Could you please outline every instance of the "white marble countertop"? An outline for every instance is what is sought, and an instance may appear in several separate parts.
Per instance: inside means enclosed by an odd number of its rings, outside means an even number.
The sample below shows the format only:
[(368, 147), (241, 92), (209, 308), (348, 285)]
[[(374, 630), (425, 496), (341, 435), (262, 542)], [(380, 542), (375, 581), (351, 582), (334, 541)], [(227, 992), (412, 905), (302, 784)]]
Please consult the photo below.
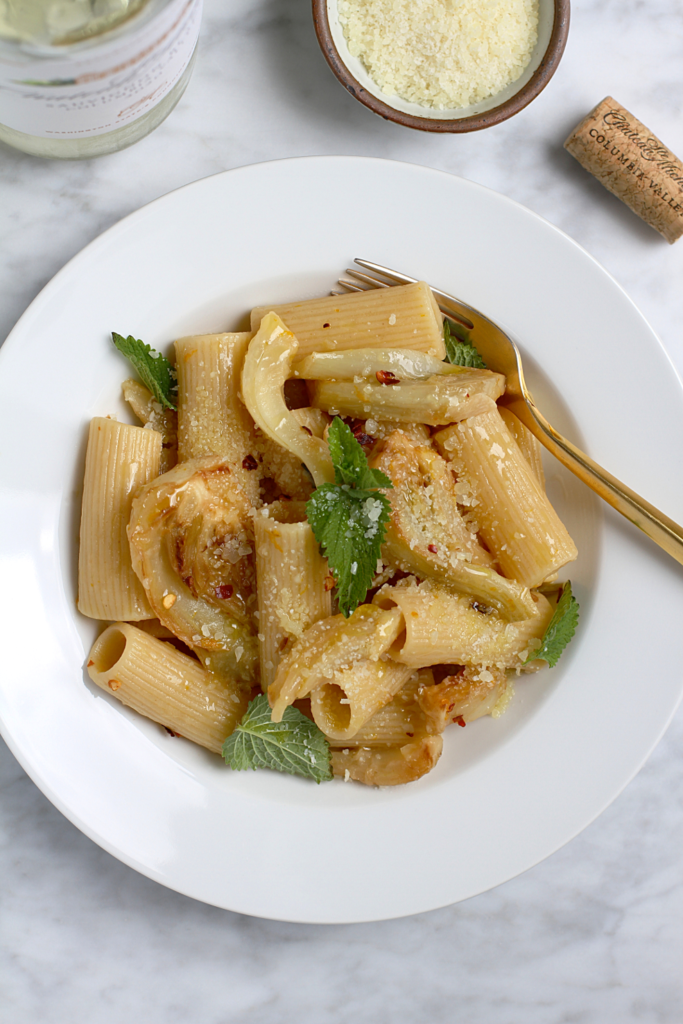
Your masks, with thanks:
[[(521, 877), (461, 905), (407, 919), (360, 926), (300, 926), (246, 918), (194, 902), (139, 875), (98, 848), (55, 810), (0, 743), (0, 873), (3, 907), (0, 923), (0, 1003), (4, 1024), (112, 1024), (141, 1019), (151, 1024), (276, 1024), (461, 1022), (465, 1024), (605, 1024), (679, 1024), (683, 1015), (683, 714), (680, 710), (652, 758), (616, 802), (572, 843)], [(645, 314), (683, 374), (683, 241), (671, 247), (596, 183), (561, 148), (567, 133), (595, 103), (610, 93), (683, 156), (683, 24), (678, 0), (574, 0), (569, 42), (561, 67), (547, 89), (528, 109), (506, 124), (468, 136), (430, 136), (382, 121), (353, 100), (334, 79), (317, 48), (307, 0), (207, 0), (197, 70), (179, 107), (157, 131), (132, 149), (88, 163), (43, 162), (0, 146), (0, 337), (4, 337), (31, 300), (60, 267), (101, 231), (141, 205), (185, 183), (227, 168), (279, 157), (336, 153), (379, 156), (438, 167), (504, 192), (565, 230), (611, 272)], [(644, 695), (650, 682), (643, 666)]]

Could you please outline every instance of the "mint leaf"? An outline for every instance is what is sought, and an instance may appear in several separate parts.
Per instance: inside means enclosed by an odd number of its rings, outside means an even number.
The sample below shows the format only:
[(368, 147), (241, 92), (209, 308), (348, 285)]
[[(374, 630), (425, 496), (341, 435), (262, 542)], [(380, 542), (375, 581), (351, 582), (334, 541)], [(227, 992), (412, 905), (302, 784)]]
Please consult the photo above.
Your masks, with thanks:
[(470, 368), (486, 369), (486, 365), (479, 353), (470, 340), (470, 334), (463, 328), (446, 318), (443, 327), (445, 344), (447, 356), (447, 361), (454, 365), (458, 365)]
[(364, 600), (375, 573), (387, 524), (390, 517), (390, 503), (380, 489), (392, 488), (391, 480), (383, 473), (369, 468), (365, 454), (349, 428), (337, 416), (329, 428), (328, 444), (335, 471), (336, 484), (323, 484), (314, 491), (306, 505), (307, 519), (335, 578), (340, 610), (347, 617)]
[(319, 728), (298, 710), (290, 706), (285, 711), (281, 723), (271, 722), (271, 709), (266, 694), (261, 694), (251, 701), (240, 723), (223, 744), (222, 753), (227, 764), (234, 770), (268, 768), (285, 773), (299, 775), (313, 779), (318, 783), (332, 779), (329, 742)]
[(539, 659), (543, 659), (547, 661), (550, 667), (554, 667), (559, 659), (563, 651), (574, 635), (579, 619), (579, 605), (572, 593), (571, 584), (568, 580), (564, 585), (552, 618), (542, 639), (541, 648), (530, 654), (525, 663)]
[(112, 331), (112, 340), (117, 348), (131, 363), (137, 372), (141, 380), (159, 403), (172, 410), (176, 410), (177, 388), (177, 381), (175, 367), (161, 354), (157, 353), (148, 345), (130, 335), (126, 338)]
[(328, 445), (335, 472), (336, 485), (349, 485), (353, 487), (368, 490), (376, 488), (389, 488), (393, 486), (390, 479), (380, 471), (369, 468), (364, 451), (350, 429), (341, 418), (336, 417), (329, 428), (328, 437)]

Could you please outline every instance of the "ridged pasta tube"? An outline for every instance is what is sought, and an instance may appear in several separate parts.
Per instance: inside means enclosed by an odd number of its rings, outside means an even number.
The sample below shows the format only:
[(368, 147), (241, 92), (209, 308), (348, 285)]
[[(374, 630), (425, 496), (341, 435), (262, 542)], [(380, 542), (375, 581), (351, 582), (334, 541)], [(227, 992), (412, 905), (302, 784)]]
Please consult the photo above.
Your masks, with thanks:
[(398, 748), (414, 740), (442, 732), (447, 723), (434, 720), (423, 711), (418, 702), (418, 694), (420, 690), (430, 688), (434, 682), (433, 673), (429, 668), (418, 672), (411, 671), (409, 679), (388, 704), (377, 711), (353, 736), (342, 741), (330, 737), (330, 744), (332, 748), (339, 746), (357, 749), (361, 747), (385, 749), (392, 747)]
[(360, 605), (347, 620), (342, 614), (320, 620), (308, 629), (289, 654), (281, 661), (275, 679), (268, 689), (273, 721), (280, 721), (286, 707), (296, 700), (309, 695), (315, 688), (334, 678), (336, 672), (362, 660), (377, 661), (394, 643), (403, 629), (401, 612), (396, 608), (386, 611), (375, 605)]
[(351, 740), (373, 717), (378, 711), (390, 702), (406, 683), (412, 673), (412, 669), (388, 660), (374, 660), (362, 659), (345, 668), (337, 669), (331, 679), (311, 691), (311, 711), (315, 722), (326, 735), (337, 742)]
[(511, 435), (517, 443), (524, 457), (528, 463), (542, 490), (546, 490), (542, 456), (542, 446), (536, 437), (520, 419), (510, 410), (503, 406), (499, 406), (499, 412), (505, 424)]
[(242, 717), (248, 704), (249, 694), (238, 684), (220, 684), (210, 678), (199, 662), (177, 650), (172, 644), (166, 643), (127, 623), (120, 622), (107, 628), (92, 646), (87, 665), (88, 675), (94, 683), (136, 711), (176, 733), (217, 753)]
[(416, 668), (440, 664), (471, 665), (503, 668), (522, 668), (527, 656), (539, 647), (554, 610), (542, 594), (532, 594), (535, 607), (534, 614), (526, 620), (508, 623), (491, 610), (477, 608), (471, 599), (429, 581), (416, 585), (413, 579), (392, 586), (384, 586), (373, 599), (374, 603), (385, 609), (400, 607), (405, 624), (405, 635), (388, 653), (400, 663)]
[(82, 614), (101, 620), (141, 620), (150, 618), (153, 614), (142, 585), (133, 569), (126, 530), (134, 497), (139, 489), (158, 475), (162, 440), (160, 432), (117, 422), (108, 418), (96, 417), (91, 421), (87, 448), (80, 532), (78, 607)]
[(408, 348), (430, 353), (439, 359), (445, 358), (441, 313), (429, 287), (424, 281), (414, 284), (259, 307), (253, 310), (251, 316), (252, 330), (257, 330), (264, 316), (271, 311), (279, 315), (300, 341), (300, 357), (316, 351), (337, 351), (362, 348)]
[(382, 557), (386, 563), (423, 578), (435, 579), (494, 608), (504, 617), (514, 621), (528, 618), (535, 610), (528, 588), (503, 577), (492, 568), (492, 558), (481, 546), (461, 516), (457, 504), (456, 488), (450, 466), (433, 448), (416, 443), (399, 430), (388, 437), (370, 464), (385, 473), (395, 485), (387, 493), (391, 506), (391, 520), (387, 527), (382, 548)]
[(283, 523), (268, 515), (269, 507), (257, 512), (254, 518), (258, 604), (259, 647), (261, 671), (261, 685), (264, 691), (273, 682), (280, 659), (312, 624), (331, 615), (331, 589), (327, 561), (321, 556), (318, 544), (307, 522)]
[(433, 439), (440, 452), (451, 461), (459, 477), (463, 477), (479, 503), (477, 507), (480, 534), (505, 575), (529, 587), (536, 587), (563, 566), (577, 557), (577, 549), (504, 422), (498, 410), (494, 408), (486, 413), (469, 418), (436, 434)]

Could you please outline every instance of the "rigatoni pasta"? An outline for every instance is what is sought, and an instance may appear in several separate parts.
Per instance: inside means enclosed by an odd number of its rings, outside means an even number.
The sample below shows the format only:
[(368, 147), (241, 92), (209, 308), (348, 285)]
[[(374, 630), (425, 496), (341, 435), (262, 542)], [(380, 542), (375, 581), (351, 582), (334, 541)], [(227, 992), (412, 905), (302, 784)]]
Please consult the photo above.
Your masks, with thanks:
[(537, 587), (577, 556), (577, 549), (549, 501), (537, 478), (505, 424), (496, 407), (488, 412), (469, 418), (436, 434), (434, 440), (439, 451), (452, 462), (457, 474), (465, 479), (478, 502), (479, 530), (489, 549), (497, 559), (504, 574), (529, 587)]
[(111, 626), (101, 634), (90, 653), (87, 669), (92, 681), (144, 716), (164, 725), (167, 729), (215, 752), (220, 752), (223, 743), (245, 712), (250, 696), (249, 687), (218, 685), (196, 660), (178, 651), (170, 644), (157, 639), (130, 624), (121, 622)]
[(252, 311), (251, 320), (252, 330), (257, 330), (263, 319), (270, 311), (276, 313), (296, 336), (299, 343), (298, 356), (302, 357), (312, 352), (337, 351), (348, 349), (408, 348), (432, 354), (442, 360), (445, 356), (441, 313), (429, 287), (423, 281), (382, 291), (361, 292), (276, 305), (258, 307)]
[[(505, 394), (505, 378), (499, 373), (446, 363), (441, 314), (427, 285), (418, 284), (257, 308), (252, 313), (252, 332), (189, 336), (176, 341), (177, 412), (136, 381), (125, 382), (124, 394), (145, 428), (97, 418), (90, 427), (79, 566), (79, 608), (111, 622), (93, 646), (87, 668), (93, 682), (137, 711), (214, 752), (240, 749), (245, 767), (265, 728), (270, 745), (287, 744), (301, 721), (316, 739), (300, 743), (296, 756), (313, 763), (320, 749), (328, 750), (330, 774), (374, 786), (414, 782), (438, 764), (446, 727), (502, 714), (513, 695), (513, 677), (540, 668), (557, 595), (545, 585), (577, 550), (546, 496), (538, 444), (521, 422), (496, 402)], [(354, 536), (354, 557), (342, 565), (338, 551)], [(347, 464), (339, 453), (349, 444)]]
[(150, 618), (152, 613), (144, 588), (133, 569), (127, 533), (133, 500), (138, 489), (158, 475), (162, 440), (161, 434), (156, 431), (124, 424), (108, 418), (96, 417), (90, 424), (86, 461), (80, 533), (78, 607), (82, 614), (99, 619), (124, 619), (133, 621)]
[(254, 527), (258, 605), (258, 630), (261, 686), (265, 692), (274, 679), (281, 657), (289, 651), (311, 625), (331, 615), (332, 601), (329, 572), (326, 560), (322, 557), (308, 522), (282, 522), (270, 515), (268, 507), (264, 507), (254, 517)]
[(394, 659), (413, 668), (440, 664), (475, 665), (508, 669), (521, 669), (526, 661), (541, 645), (541, 640), (552, 616), (552, 607), (543, 594), (535, 593), (532, 599), (534, 611), (527, 619), (515, 622), (505, 621), (490, 608), (429, 580), (419, 583), (411, 577), (394, 586), (386, 585), (379, 590), (373, 602), (386, 610), (396, 607), (403, 613), (405, 633), (389, 653)]

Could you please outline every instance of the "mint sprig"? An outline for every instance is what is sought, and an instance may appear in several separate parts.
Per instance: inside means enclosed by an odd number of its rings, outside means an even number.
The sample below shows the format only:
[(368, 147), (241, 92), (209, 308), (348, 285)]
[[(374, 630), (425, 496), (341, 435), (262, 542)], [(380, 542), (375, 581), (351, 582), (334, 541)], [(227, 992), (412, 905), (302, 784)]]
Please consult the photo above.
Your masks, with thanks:
[(541, 647), (528, 656), (525, 663), (539, 659), (543, 659), (547, 661), (550, 667), (554, 667), (567, 645), (573, 637), (579, 620), (579, 605), (572, 593), (571, 584), (568, 580), (564, 585), (553, 615), (542, 639)]
[(290, 706), (286, 708), (281, 723), (271, 722), (271, 709), (266, 694), (261, 694), (251, 701), (240, 723), (223, 744), (222, 753), (227, 764), (234, 770), (268, 768), (285, 773), (311, 778), (318, 783), (332, 779), (331, 761), (329, 743), (319, 728), (298, 710)]
[(347, 425), (338, 417), (333, 420), (328, 433), (328, 445), (335, 472), (335, 483), (323, 484), (314, 491), (306, 505), (307, 519), (333, 574), (337, 586), (339, 608), (346, 618), (363, 601), (374, 577), (390, 512), (389, 500), (381, 491), (393, 487), (391, 480), (381, 471), (369, 468), (365, 453)]
[(130, 361), (144, 384), (159, 403), (169, 409), (176, 410), (177, 390), (177, 380), (175, 368), (162, 354), (156, 352), (148, 345), (130, 335), (125, 338), (112, 331), (112, 340), (117, 349)]
[(469, 368), (485, 369), (486, 365), (476, 348), (471, 342), (469, 332), (445, 317), (443, 328), (447, 359), (449, 363)]

